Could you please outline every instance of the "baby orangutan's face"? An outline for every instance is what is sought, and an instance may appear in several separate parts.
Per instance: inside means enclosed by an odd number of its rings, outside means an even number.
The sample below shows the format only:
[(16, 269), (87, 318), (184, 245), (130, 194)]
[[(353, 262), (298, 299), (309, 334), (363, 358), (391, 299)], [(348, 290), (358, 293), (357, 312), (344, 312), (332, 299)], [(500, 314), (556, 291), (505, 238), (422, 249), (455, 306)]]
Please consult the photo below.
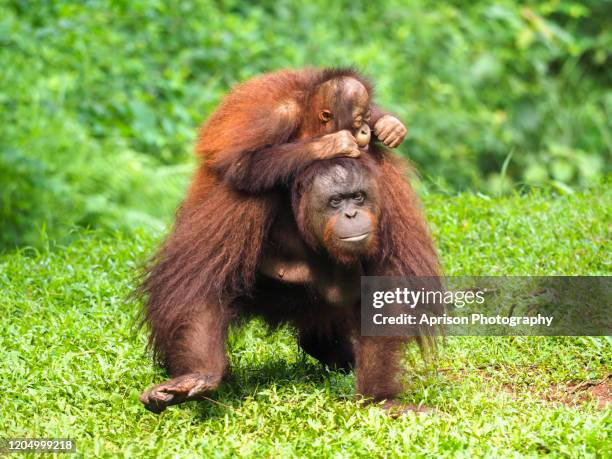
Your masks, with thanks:
[(315, 104), (318, 109), (318, 117), (325, 134), (347, 129), (353, 134), (359, 148), (367, 148), (371, 135), (371, 130), (368, 124), (371, 116), (370, 99), (367, 89), (361, 82), (354, 78), (345, 77), (327, 81), (320, 88), (315, 98)]

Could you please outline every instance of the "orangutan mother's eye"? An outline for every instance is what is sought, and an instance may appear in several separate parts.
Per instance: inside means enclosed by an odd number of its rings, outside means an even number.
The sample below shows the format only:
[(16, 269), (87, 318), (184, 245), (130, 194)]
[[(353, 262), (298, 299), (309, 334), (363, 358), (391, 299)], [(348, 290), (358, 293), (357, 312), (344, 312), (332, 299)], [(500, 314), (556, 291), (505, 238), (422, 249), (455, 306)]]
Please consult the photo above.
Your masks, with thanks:
[(329, 205), (334, 208), (335, 208), (339, 207), (342, 202), (342, 201), (341, 197), (337, 196), (332, 196), (329, 201)]

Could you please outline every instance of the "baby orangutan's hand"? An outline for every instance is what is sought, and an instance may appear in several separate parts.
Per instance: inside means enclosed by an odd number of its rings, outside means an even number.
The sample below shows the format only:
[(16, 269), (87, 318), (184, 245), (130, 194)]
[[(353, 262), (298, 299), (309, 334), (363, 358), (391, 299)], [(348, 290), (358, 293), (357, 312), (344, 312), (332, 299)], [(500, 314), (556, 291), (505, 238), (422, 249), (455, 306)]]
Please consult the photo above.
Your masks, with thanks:
[(379, 140), (389, 147), (394, 148), (401, 144), (405, 137), (407, 132), (406, 128), (402, 122), (394, 116), (388, 114), (381, 117), (376, 123), (374, 127), (374, 133)]

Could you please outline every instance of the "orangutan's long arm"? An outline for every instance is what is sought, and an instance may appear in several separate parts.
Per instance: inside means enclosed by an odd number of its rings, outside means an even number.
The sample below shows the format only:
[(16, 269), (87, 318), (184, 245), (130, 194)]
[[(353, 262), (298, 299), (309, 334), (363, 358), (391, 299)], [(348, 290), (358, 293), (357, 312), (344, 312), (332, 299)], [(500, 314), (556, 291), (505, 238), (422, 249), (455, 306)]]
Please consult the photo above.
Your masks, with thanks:
[(264, 191), (273, 187), (278, 184), (287, 184), (296, 172), (314, 161), (342, 156), (357, 157), (360, 153), (354, 137), (347, 129), (335, 133), (312, 139), (279, 145), (243, 154), (240, 159), (228, 165), (223, 175), (225, 180), (229, 181), (234, 188), (252, 193)]

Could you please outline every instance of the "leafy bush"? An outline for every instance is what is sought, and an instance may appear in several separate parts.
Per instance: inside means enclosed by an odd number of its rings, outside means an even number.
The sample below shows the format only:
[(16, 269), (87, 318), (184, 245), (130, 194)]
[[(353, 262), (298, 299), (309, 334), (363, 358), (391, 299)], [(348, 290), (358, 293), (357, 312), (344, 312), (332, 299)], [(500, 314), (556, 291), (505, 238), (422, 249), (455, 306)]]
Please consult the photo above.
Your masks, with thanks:
[(0, 184), (2, 229), (0, 244), (35, 243), (43, 223), (55, 236), (73, 224), (112, 228), (166, 222), (187, 181), (190, 153), (198, 127), (232, 84), (259, 73), (283, 67), (355, 65), (376, 81), (380, 103), (405, 119), (411, 134), (399, 151), (416, 162), (426, 181), (448, 192), (468, 188), (497, 192), (518, 185), (554, 184), (561, 189), (595, 183), (609, 172), (611, 143), (609, 122), (612, 109), (610, 54), (612, 35), (605, 22), (611, 11), (610, 1), (558, 1), (441, 2), (416, 0), (311, 2), (169, 1), (0, 1)]

